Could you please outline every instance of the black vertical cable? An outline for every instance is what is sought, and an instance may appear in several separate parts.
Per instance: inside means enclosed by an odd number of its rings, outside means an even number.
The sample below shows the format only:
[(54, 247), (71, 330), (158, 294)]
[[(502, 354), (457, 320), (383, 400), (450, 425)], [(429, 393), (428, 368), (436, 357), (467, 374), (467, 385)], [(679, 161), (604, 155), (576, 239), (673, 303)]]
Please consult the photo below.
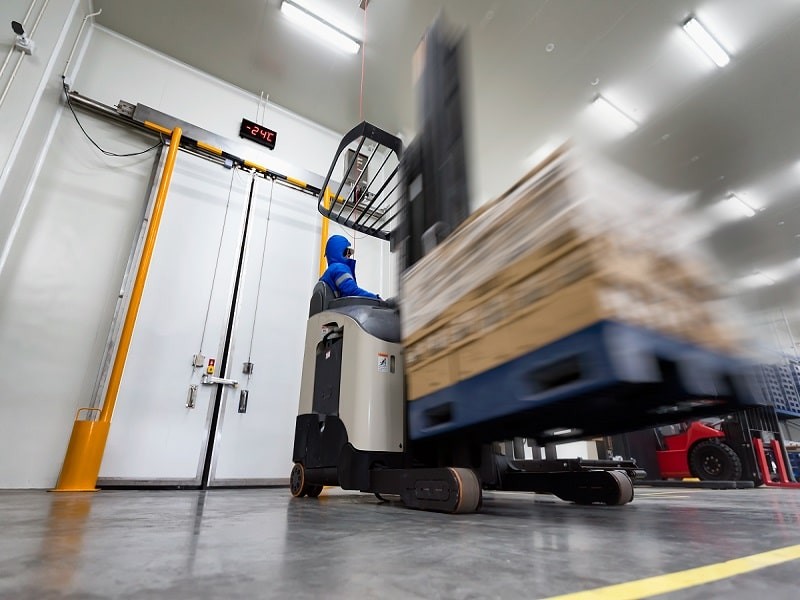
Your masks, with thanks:
[[(235, 314), (238, 302), (239, 291), (246, 252), (248, 231), (253, 201), (255, 178), (252, 177), (247, 205), (238, 262), (226, 332), (225, 343), (220, 368), (220, 373), (223, 378), (228, 372), (228, 368)], [(208, 444), (205, 457), (201, 485), (204, 490), (208, 487), (214, 446), (224, 391), (223, 384), (218, 384), (214, 402), (214, 409), (209, 433)]]

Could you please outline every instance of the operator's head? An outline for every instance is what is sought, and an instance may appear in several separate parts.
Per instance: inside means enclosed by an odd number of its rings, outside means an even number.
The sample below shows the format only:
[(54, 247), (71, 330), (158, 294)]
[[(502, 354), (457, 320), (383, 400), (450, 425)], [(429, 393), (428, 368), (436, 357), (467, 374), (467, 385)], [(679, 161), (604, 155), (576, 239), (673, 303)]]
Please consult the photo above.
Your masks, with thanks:
[(335, 263), (341, 263), (348, 264), (349, 260), (355, 262), (352, 258), (353, 254), (353, 250), (350, 245), (350, 241), (345, 237), (340, 235), (332, 235), (329, 239), (326, 245), (325, 254), (329, 265)]

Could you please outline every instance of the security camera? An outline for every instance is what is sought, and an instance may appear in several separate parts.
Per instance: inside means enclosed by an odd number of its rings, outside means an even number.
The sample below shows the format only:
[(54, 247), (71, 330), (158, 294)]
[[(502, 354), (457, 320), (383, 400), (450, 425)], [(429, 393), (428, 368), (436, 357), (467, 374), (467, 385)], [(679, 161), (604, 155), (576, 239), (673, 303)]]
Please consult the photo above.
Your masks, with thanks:
[(25, 33), (24, 26), (19, 22), (11, 21), (12, 29), (17, 36), (15, 42), (15, 48), (29, 55), (32, 54), (35, 44)]

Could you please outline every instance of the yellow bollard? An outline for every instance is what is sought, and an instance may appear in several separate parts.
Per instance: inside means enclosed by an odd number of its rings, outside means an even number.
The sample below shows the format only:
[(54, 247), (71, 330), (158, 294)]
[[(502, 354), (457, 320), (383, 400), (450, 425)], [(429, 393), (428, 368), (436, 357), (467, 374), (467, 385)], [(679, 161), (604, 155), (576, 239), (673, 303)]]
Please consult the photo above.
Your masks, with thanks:
[[(102, 408), (82, 408), (78, 411), (60, 475), (54, 491), (94, 491), (102, 460), (120, 384), (147, 275), (152, 256), (182, 134), (181, 127), (176, 127), (171, 131), (161, 128), (172, 135), (167, 155), (135, 280), (131, 292), (131, 297), (120, 336), (120, 340), (109, 378), (109, 382)], [(79, 420), (81, 411), (100, 412), (99, 418), (95, 421)]]
[(80, 408), (77, 413), (58, 483), (54, 491), (96, 491), (96, 483), (110, 426), (110, 422), (84, 420), (78, 420), (82, 411), (100, 412), (99, 408)]

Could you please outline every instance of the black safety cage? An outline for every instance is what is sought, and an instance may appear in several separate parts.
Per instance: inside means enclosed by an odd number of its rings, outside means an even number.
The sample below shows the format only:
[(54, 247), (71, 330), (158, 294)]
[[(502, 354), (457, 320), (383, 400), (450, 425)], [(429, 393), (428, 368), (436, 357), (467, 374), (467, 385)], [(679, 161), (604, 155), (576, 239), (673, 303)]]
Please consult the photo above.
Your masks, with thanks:
[[(400, 163), (403, 147), (400, 139), (365, 121), (348, 131), (340, 143), (318, 196), (318, 208), (320, 213), (331, 220), (357, 232), (388, 241), (390, 234), (400, 221), (402, 209)], [(344, 166), (340, 184), (333, 180), (338, 164)]]

